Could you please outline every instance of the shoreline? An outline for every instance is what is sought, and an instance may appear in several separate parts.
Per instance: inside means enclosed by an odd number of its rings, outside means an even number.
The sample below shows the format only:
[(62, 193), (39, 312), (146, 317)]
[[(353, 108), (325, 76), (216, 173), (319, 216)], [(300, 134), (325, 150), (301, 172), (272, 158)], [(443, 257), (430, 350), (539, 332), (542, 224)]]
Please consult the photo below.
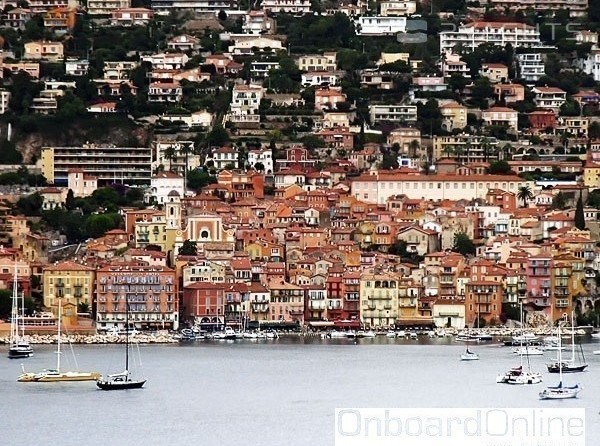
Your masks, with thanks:
[[(410, 334), (415, 333), (421, 338), (437, 339), (452, 338), (453, 341), (457, 341), (457, 337), (467, 333), (471, 335), (488, 335), (493, 337), (497, 342), (520, 334), (522, 329), (505, 329), (457, 330), (416, 331), (404, 330), (398, 330), (405, 334), (398, 336), (394, 339), (410, 339)], [(76, 344), (122, 344), (126, 342), (126, 335), (102, 334), (80, 334), (74, 333), (69, 335), (64, 334), (60, 337), (62, 342)], [(183, 342), (194, 342), (194, 340), (182, 340), (178, 333), (157, 332), (155, 333), (140, 333), (130, 336), (130, 342), (141, 344), (173, 344)], [(25, 340), (33, 345), (57, 344), (57, 334), (31, 334), (25, 336)], [(326, 337), (328, 331), (316, 331), (312, 332), (290, 332), (278, 333), (279, 337)], [(542, 328), (525, 330), (539, 337), (549, 336), (553, 335), (551, 328), (546, 327)], [(576, 327), (576, 336), (589, 336), (592, 332), (591, 327)], [(9, 345), (9, 337), (0, 337), (0, 345)], [(375, 337), (385, 338), (388, 331), (377, 331)], [(567, 330), (561, 333), (565, 336), (570, 336), (572, 331)], [(195, 341), (213, 340), (200, 338)], [(340, 336), (341, 340), (346, 337)], [(342, 334), (347, 332), (337, 332)]]

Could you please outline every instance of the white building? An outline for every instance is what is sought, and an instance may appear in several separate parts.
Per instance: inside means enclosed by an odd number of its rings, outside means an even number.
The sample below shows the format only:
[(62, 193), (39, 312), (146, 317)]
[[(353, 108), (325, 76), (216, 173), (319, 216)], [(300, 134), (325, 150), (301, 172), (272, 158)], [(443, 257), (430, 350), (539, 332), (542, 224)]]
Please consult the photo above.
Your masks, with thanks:
[(158, 12), (165, 13), (176, 10), (192, 11), (198, 13), (217, 13), (221, 10), (228, 11), (233, 9), (237, 9), (237, 3), (233, 0), (152, 0), (151, 3), (152, 9)]
[(392, 0), (388, 0), (380, 2), (380, 12), (381, 16), (408, 16), (414, 14), (416, 11), (416, 1), (410, 0), (406, 1)]
[(579, 59), (577, 62), (578, 67), (582, 69), (586, 74), (592, 75), (596, 82), (600, 82), (600, 50), (594, 50), (584, 59)]
[(69, 76), (83, 76), (87, 74), (89, 67), (89, 61), (87, 60), (67, 59), (65, 63), (65, 74)]
[(152, 68), (156, 69), (177, 70), (182, 69), (189, 60), (189, 58), (186, 54), (182, 53), (161, 53), (157, 54), (149, 55), (141, 57), (141, 62), (148, 62), (152, 64)]
[(261, 4), (263, 12), (277, 13), (281, 12), (297, 14), (301, 14), (310, 13), (311, 9), (311, 4), (310, 0), (264, 0)]
[(184, 177), (172, 172), (164, 172), (159, 172), (151, 178), (150, 197), (153, 202), (162, 205), (166, 203), (169, 195), (172, 191), (176, 191), (180, 197), (184, 197), (185, 192)]
[(545, 75), (545, 65), (541, 53), (522, 53), (516, 55), (518, 67), (518, 76), (529, 84), (533, 84), (538, 81), (541, 77)]
[(239, 153), (236, 149), (229, 147), (224, 147), (213, 150), (212, 157), (206, 160), (208, 161), (212, 160), (215, 168), (219, 170), (225, 169), (227, 165), (233, 165), (236, 169), (238, 166), (239, 157)]
[(262, 86), (254, 85), (237, 84), (233, 87), (232, 94), (232, 98), (230, 106), (230, 116), (234, 121), (236, 117), (246, 115), (258, 116), (260, 103), (264, 95), (264, 90)]
[(541, 12), (554, 11), (562, 9), (568, 11), (571, 17), (578, 17), (585, 16), (588, 8), (588, 0), (488, 0), (488, 4), (493, 8), (497, 8), (513, 10), (521, 10), (530, 9)]
[(355, 21), (356, 33), (361, 36), (376, 36), (391, 35), (406, 32), (406, 24), (407, 22), (406, 17), (384, 16), (361, 16)]
[(275, 53), (283, 49), (283, 45), (281, 40), (260, 36), (249, 36), (253, 38), (236, 38), (240, 35), (232, 36), (232, 38), (235, 42), (234, 44), (229, 46), (228, 49), (229, 53), (237, 56), (244, 55), (253, 55), (258, 51)]
[(340, 72), (319, 71), (314, 72), (304, 73), (301, 76), (301, 82), (304, 87), (317, 86), (335, 86), (339, 84), (343, 76)]
[(74, 197), (86, 197), (91, 196), (94, 191), (98, 188), (98, 182), (96, 177), (85, 173), (83, 169), (72, 169), (68, 171), (67, 185), (68, 189), (72, 190)]
[(86, 6), (87, 6), (86, 10), (89, 15), (110, 15), (115, 10), (129, 8), (131, 7), (131, 0), (87, 0)]
[(269, 148), (264, 148), (262, 149), (252, 150), (248, 152), (248, 165), (253, 169), (257, 163), (261, 163), (264, 167), (263, 172), (268, 175), (273, 174), (273, 165), (272, 150)]
[(212, 113), (205, 110), (200, 110), (200, 111), (184, 114), (172, 114), (162, 115), (159, 119), (163, 121), (174, 122), (181, 122), (189, 128), (198, 127), (206, 128), (210, 127), (212, 123), (213, 117)]
[(271, 70), (276, 70), (280, 68), (279, 62), (273, 61), (252, 61), (250, 65), (250, 75), (252, 79), (263, 79), (267, 78)]
[(318, 54), (311, 54), (300, 56), (296, 61), (298, 67), (301, 71), (312, 72), (335, 71), (337, 68), (337, 52), (326, 52), (322, 55)]
[(369, 106), (369, 110), (370, 120), (372, 124), (385, 121), (403, 123), (414, 123), (417, 119), (417, 106), (411, 105), (399, 105), (373, 104)]
[[(152, 147), (152, 169), (155, 171), (162, 165), (165, 170), (183, 173), (186, 165), (186, 147), (187, 149), (187, 164), (188, 170), (192, 170), (201, 166), (201, 160), (200, 155), (195, 154), (193, 150), (194, 146), (193, 141), (154, 141)], [(172, 148), (174, 155), (170, 160), (166, 155), (170, 153)]]
[(103, 65), (103, 80), (125, 80), (129, 79), (130, 72), (140, 64), (136, 61), (105, 61)]
[(200, 46), (200, 40), (193, 36), (186, 34), (175, 36), (169, 40), (167, 45), (170, 50), (181, 51), (183, 52), (188, 51), (197, 50)]
[(566, 101), (566, 92), (559, 88), (555, 87), (534, 87), (532, 91), (535, 95), (534, 101), (537, 107), (540, 108), (551, 109), (557, 112)]
[(8, 110), (8, 106), (10, 98), (10, 92), (6, 90), (2, 89), (0, 89), (0, 114), (4, 114)]
[(533, 182), (527, 181), (516, 175), (472, 175), (466, 176), (446, 174), (440, 175), (402, 174), (385, 171), (379, 171), (369, 174), (364, 174), (352, 180), (351, 185), (351, 193), (355, 198), (368, 203), (385, 204), (390, 197), (403, 194), (412, 199), (420, 199), (437, 201), (446, 199), (455, 200), (472, 200), (477, 198), (484, 199), (489, 189), (500, 189), (514, 193), (518, 192), (519, 187), (528, 185), (531, 189), (535, 188)]
[(486, 43), (504, 47), (508, 44), (511, 44), (513, 48), (523, 48), (538, 47), (542, 45), (540, 39), (539, 31), (534, 27), (522, 23), (512, 22), (475, 22), (469, 24), (460, 26), (457, 31), (444, 31), (440, 33), (440, 51), (446, 53), (450, 52), (455, 53), (454, 49), (458, 47), (468, 51), (472, 51), (479, 46)]
[(518, 111), (505, 107), (493, 107), (482, 111), (482, 119), (486, 126), (494, 125), (507, 127), (517, 132), (518, 128)]
[(148, 98), (148, 102), (169, 103), (176, 103), (181, 101), (183, 97), (183, 91), (181, 86), (178, 81), (171, 83), (152, 83), (149, 85)]
[(244, 21), (242, 27), (242, 31), (247, 34), (256, 34), (254, 35), (269, 33), (273, 31), (274, 25), (273, 19), (269, 18), (264, 11), (257, 11), (253, 10), (248, 12), (244, 17)]

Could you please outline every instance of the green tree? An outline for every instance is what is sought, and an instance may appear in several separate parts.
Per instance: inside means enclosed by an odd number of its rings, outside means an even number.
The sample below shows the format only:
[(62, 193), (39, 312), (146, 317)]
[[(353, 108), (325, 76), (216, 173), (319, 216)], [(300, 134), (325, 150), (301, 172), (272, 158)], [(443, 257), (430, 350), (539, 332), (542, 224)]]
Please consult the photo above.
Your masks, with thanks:
[(196, 190), (197, 191), (210, 184), (213, 184), (217, 182), (216, 176), (211, 175), (203, 169), (195, 169), (188, 171), (186, 181), (187, 179), (187, 187), (192, 190)]
[(229, 135), (227, 131), (223, 126), (219, 125), (215, 125), (211, 130), (206, 136), (205, 140), (206, 144), (210, 147), (215, 146), (221, 146), (229, 141)]
[(581, 192), (577, 202), (576, 207), (574, 218), (574, 224), (576, 228), (581, 230), (585, 229), (586, 225), (584, 211), (582, 196)]
[(189, 240), (185, 240), (182, 245), (182, 246), (179, 251), (179, 255), (186, 256), (193, 256), (197, 255), (197, 243), (194, 241)]
[(595, 189), (591, 191), (590, 191), (588, 195), (588, 200), (587, 205), (591, 207), (593, 207), (597, 209), (600, 209), (600, 189)]
[(493, 161), (490, 165), (489, 170), (488, 168), (488, 173), (494, 175), (503, 175), (512, 173), (511, 167), (510, 166), (508, 162), (503, 160), (499, 160), (497, 161)]
[(316, 149), (317, 148), (322, 148), (327, 146), (324, 140), (321, 138), (315, 135), (309, 134), (311, 135), (304, 136), (301, 141), (307, 149), (312, 150)]
[(475, 255), (476, 251), (476, 247), (472, 240), (468, 236), (465, 232), (458, 232), (454, 234), (454, 241), (452, 250), (459, 253), (463, 255)]
[(533, 194), (530, 187), (527, 185), (520, 187), (517, 194), (517, 198), (523, 201), (523, 207), (527, 207), (527, 204), (529, 200), (533, 199)]
[(388, 252), (389, 254), (396, 255), (401, 257), (405, 257), (408, 255), (407, 248), (407, 242), (403, 240), (397, 240), (389, 247)]
[(75, 209), (76, 205), (75, 200), (74, 193), (72, 189), (69, 189), (65, 200), (65, 205), (66, 209), (70, 211), (74, 209)]
[(0, 318), (5, 319), (9, 318), (11, 314), (12, 310), (12, 292), (7, 289), (2, 289), (0, 292)]
[(488, 78), (484, 77), (480, 77), (475, 81), (472, 89), (471, 102), (474, 106), (484, 109), (488, 109), (488, 99), (493, 98), (494, 90)]
[(43, 203), (43, 198), (40, 193), (37, 192), (30, 195), (20, 198), (17, 202), (17, 207), (20, 213), (21, 214), (27, 216), (40, 216)]
[(565, 195), (561, 192), (559, 192), (552, 198), (551, 208), (555, 210), (564, 210), (566, 207), (566, 199)]
[(120, 216), (117, 214), (108, 214), (93, 214), (88, 217), (85, 222), (85, 229), (88, 236), (92, 238), (97, 238), (102, 236), (110, 230), (115, 229), (119, 227), (120, 220)]
[(163, 152), (163, 157), (169, 161), (169, 171), (172, 171), (172, 163), (175, 158), (176, 160), (177, 154), (176, 149), (174, 145), (170, 144)]

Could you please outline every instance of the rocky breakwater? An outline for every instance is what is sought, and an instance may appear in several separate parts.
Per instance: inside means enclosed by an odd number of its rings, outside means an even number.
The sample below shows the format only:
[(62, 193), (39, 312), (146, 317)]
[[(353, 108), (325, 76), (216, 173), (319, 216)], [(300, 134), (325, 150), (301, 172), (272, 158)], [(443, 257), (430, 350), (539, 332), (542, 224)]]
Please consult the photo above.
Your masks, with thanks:
[[(61, 335), (61, 343), (86, 344), (119, 344), (127, 342), (125, 335), (101, 334), (87, 335), (77, 334)], [(150, 334), (136, 334), (129, 337), (129, 343), (148, 344), (160, 344), (177, 343), (178, 341), (174, 336), (168, 333), (154, 333)], [(32, 344), (57, 344), (57, 335), (26, 335), (25, 340)], [(9, 338), (0, 338), (0, 344), (8, 344)]]

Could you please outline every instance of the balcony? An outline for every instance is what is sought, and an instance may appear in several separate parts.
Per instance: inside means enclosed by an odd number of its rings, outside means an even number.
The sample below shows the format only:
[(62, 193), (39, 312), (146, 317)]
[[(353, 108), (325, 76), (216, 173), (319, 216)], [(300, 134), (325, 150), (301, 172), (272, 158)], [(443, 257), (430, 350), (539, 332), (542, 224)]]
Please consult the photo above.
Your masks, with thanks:
[(302, 308), (290, 308), (289, 310), (289, 314), (292, 315), (303, 315), (304, 313), (304, 309)]

